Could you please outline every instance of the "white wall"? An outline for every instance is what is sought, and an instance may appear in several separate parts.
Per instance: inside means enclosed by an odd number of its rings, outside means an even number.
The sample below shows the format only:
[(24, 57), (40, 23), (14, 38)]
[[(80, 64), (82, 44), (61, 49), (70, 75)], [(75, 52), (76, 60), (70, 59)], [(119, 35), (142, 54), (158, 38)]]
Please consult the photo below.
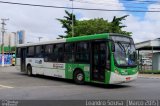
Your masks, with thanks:
[(160, 53), (154, 53), (153, 56), (153, 70), (160, 70)]
[(4, 38), (4, 46), (10, 46), (8, 45), (12, 46), (16, 46), (15, 45), (16, 40), (15, 42), (16, 38), (15, 39), (16, 35), (13, 33), (5, 33)]

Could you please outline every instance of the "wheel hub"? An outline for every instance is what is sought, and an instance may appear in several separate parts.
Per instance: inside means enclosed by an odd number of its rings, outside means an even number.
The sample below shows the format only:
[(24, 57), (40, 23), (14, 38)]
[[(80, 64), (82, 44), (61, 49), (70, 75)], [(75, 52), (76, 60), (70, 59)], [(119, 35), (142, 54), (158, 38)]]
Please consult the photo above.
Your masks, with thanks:
[(80, 81), (83, 80), (83, 73), (82, 75), (81, 73), (77, 75), (77, 79)]

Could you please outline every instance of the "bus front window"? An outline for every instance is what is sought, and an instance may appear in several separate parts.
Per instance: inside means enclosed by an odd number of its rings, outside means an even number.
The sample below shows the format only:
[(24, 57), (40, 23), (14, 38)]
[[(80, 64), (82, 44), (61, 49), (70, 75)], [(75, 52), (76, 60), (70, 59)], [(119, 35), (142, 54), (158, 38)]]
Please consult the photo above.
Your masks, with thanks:
[(123, 38), (117, 37), (120, 39), (113, 39), (115, 43), (115, 50), (114, 55), (116, 64), (119, 66), (136, 66), (136, 50), (132, 39), (125, 37), (121, 37)]

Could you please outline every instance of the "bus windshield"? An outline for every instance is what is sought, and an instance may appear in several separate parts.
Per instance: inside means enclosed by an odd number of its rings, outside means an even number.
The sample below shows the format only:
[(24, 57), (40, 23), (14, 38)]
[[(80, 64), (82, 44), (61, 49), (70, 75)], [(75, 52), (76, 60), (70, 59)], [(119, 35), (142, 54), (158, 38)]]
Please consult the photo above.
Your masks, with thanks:
[(114, 54), (115, 62), (117, 65), (118, 66), (136, 66), (136, 51), (135, 46), (133, 41), (134, 40), (128, 37), (120, 36), (113, 36), (111, 37), (115, 44), (115, 50)]

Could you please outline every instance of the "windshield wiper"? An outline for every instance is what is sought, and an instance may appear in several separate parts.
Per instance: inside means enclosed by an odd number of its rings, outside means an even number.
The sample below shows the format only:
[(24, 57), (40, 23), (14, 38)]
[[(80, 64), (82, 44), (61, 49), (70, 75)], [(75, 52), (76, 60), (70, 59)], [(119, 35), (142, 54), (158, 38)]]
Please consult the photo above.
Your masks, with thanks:
[(129, 44), (125, 47), (121, 42), (117, 42), (117, 43), (122, 50), (126, 53), (127, 50), (128, 52), (128, 49), (131, 44), (132, 43), (127, 43)]
[(122, 44), (121, 42), (117, 42), (117, 43), (121, 49), (125, 52), (126, 52), (125, 48)]

